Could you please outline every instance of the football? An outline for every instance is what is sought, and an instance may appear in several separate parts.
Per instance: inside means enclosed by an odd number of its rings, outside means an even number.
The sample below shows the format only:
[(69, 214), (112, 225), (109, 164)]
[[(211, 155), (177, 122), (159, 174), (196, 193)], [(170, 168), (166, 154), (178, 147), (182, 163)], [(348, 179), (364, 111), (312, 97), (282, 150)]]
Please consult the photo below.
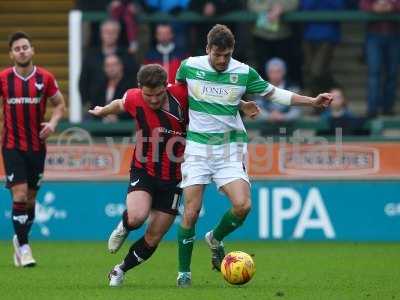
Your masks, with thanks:
[(227, 254), (224, 258), (221, 264), (221, 272), (225, 280), (231, 284), (236, 285), (241, 285), (246, 283), (251, 280), (255, 272), (255, 265), (253, 260), (251, 256), (245, 252), (239, 251), (235, 251)]

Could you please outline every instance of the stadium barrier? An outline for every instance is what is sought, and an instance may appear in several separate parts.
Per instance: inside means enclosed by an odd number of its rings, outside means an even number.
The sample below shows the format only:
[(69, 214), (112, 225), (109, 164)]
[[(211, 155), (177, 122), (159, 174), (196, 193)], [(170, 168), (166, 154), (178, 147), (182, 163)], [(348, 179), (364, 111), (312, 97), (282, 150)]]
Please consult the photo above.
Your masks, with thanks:
[[(286, 139), (276, 143), (267, 140), (262, 144), (250, 144), (248, 169), (252, 179), (252, 193), (253, 209), (245, 225), (232, 235), (232, 239), (276, 239), (384, 241), (400, 241), (400, 203), (397, 196), (400, 190), (400, 170), (400, 143), (379, 142), (325, 143), (320, 139), (313, 144), (288, 144)], [(106, 144), (92, 144), (88, 132), (82, 130), (70, 129), (65, 132), (64, 144), (49, 145), (46, 162), (45, 181), (38, 195), (37, 217), (33, 232), (32, 239), (69, 240), (104, 240), (118, 221), (123, 210), (128, 182), (128, 173), (132, 151), (132, 140), (124, 139), (125, 143), (116, 143), (111, 137)], [(216, 191), (214, 185), (210, 185), (207, 189), (197, 233), (199, 237), (216, 222), (218, 218), (228, 207), (228, 201)], [(3, 185), (0, 189), (0, 239), (10, 239), (12, 232), (10, 216), (11, 203), (9, 193)], [(175, 239), (175, 225), (167, 235), (167, 239)], [(2, 163), (0, 159), (0, 177), (4, 178)]]
[[(235, 240), (305, 240), (374, 241), (400, 241), (400, 201), (395, 195), (399, 195), (399, 181), (393, 181), (326, 181), (256, 181), (252, 183), (252, 194), (253, 208), (245, 224), (229, 238)], [(32, 230), (32, 240), (106, 240), (109, 234), (118, 222), (125, 207), (124, 200), (128, 182), (46, 182), (39, 192), (35, 223)], [(197, 238), (201, 240), (206, 231), (213, 227), (221, 216), (229, 207), (227, 200), (211, 185), (206, 190), (204, 201), (196, 231)], [(1, 231), (0, 240), (11, 240), (13, 232), (10, 217), (10, 204), (8, 191), (1, 187), (0, 194)], [(179, 215), (175, 223), (166, 236), (166, 240), (175, 240), (177, 224), (180, 220)], [(140, 232), (131, 236), (137, 238), (144, 231), (140, 228)]]
[[(395, 13), (391, 14), (378, 14), (356, 10), (335, 10), (334, 12), (330, 11), (294, 11), (288, 12), (283, 15), (283, 20), (287, 22), (302, 22), (313, 21), (322, 22), (326, 21), (351, 22), (362, 22), (387, 20), (394, 21), (400, 21), (400, 15)], [(257, 14), (247, 10), (241, 11), (234, 11), (218, 17), (205, 17), (197, 12), (189, 11), (184, 11), (173, 15), (161, 12), (157, 12), (150, 14), (141, 13), (138, 17), (139, 21), (152, 23), (176, 21), (197, 23), (222, 22), (255, 22), (257, 19)], [(96, 22), (105, 20), (108, 16), (107, 12), (101, 11), (95, 12), (92, 11), (88, 12), (83, 12), (82, 19), (86, 21)]]
[[(269, 179), (302, 180), (327, 179), (355, 180), (370, 179), (384, 180), (400, 178), (400, 159), (397, 155), (400, 151), (400, 144), (388, 142), (349, 142), (343, 143), (339, 140), (335, 143), (329, 142), (318, 137), (311, 143), (296, 143), (296, 135), (290, 138), (294, 143), (288, 143), (288, 137), (280, 138), (279, 142), (258, 137), (254, 138), (255, 143), (249, 144), (248, 151), (247, 169), (251, 178), (261, 180)], [(70, 180), (94, 181), (109, 180), (114, 181), (128, 179), (131, 159), (133, 154), (132, 139), (127, 137), (120, 139), (107, 138), (107, 144), (95, 144), (90, 140), (90, 136), (81, 135), (78, 140), (82, 142), (86, 139), (85, 143), (71, 144), (70, 135), (65, 144), (48, 145), (44, 178), (49, 181)], [(5, 178), (3, 162), (0, 157), (0, 178)], [(71, 138), (77, 139), (77, 135)]]
[[(98, 121), (86, 121), (79, 124), (63, 121), (65, 122), (60, 122), (57, 128), (57, 132), (60, 133), (71, 128), (80, 128), (87, 131), (91, 134), (97, 136), (131, 136), (135, 129), (135, 123), (132, 121), (120, 121), (116, 123), (105, 123)], [(308, 118), (306, 117), (289, 123), (273, 123), (262, 120), (246, 120), (244, 121), (246, 129), (252, 131), (259, 131), (265, 129), (267, 129), (279, 132), (279, 129), (284, 129), (290, 133), (295, 129), (306, 130), (310, 132), (314, 135), (327, 130), (329, 126), (325, 121), (318, 118)], [(378, 141), (398, 141), (400, 138), (398, 134), (394, 136), (386, 135), (386, 131), (391, 130), (398, 130), (400, 127), (400, 119), (389, 119), (380, 118), (367, 121), (360, 129), (370, 133), (370, 136), (343, 136), (343, 140), (371, 140), (371, 138)]]

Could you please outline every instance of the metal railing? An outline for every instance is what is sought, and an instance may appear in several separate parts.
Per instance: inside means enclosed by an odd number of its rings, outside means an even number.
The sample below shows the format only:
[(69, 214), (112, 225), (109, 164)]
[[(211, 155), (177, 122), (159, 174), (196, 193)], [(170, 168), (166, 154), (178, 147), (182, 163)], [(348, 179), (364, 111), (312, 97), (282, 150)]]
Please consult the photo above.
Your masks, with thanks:
[[(289, 12), (283, 15), (283, 20), (287, 22), (298, 22), (317, 21), (322, 22), (327, 21), (350, 22), (362, 22), (387, 20), (394, 21), (400, 21), (400, 14), (384, 14), (380, 15), (363, 11), (347, 10), (340, 11), (299, 11)], [(157, 22), (161, 22), (178, 21), (195, 23), (214, 22), (256, 22), (257, 14), (245, 10), (243, 11), (235, 11), (219, 17), (205, 17), (198, 13), (190, 11), (185, 11), (175, 15), (172, 15), (160, 12), (149, 14), (142, 14), (138, 16), (139, 22), (148, 22), (152, 23)], [(107, 13), (102, 11), (103, 12), (84, 12), (82, 17), (83, 21), (101, 21), (107, 18)]]

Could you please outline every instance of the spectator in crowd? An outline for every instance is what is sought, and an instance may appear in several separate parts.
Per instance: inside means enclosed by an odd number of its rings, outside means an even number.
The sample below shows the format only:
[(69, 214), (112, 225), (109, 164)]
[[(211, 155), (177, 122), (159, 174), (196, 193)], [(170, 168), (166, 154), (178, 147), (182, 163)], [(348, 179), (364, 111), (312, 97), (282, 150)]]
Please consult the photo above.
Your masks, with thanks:
[(317, 134), (326, 135), (334, 135), (339, 127), (343, 135), (359, 135), (368, 134), (368, 132), (362, 128), (366, 119), (355, 116), (349, 109), (347, 100), (345, 97), (342, 89), (338, 87), (334, 87), (328, 92), (332, 94), (333, 98), (330, 106), (321, 114), (321, 120), (328, 124), (328, 129), (320, 132)]
[(118, 22), (111, 20), (104, 21), (101, 26), (101, 47), (89, 49), (82, 64), (82, 69), (80, 77), (79, 86), (81, 96), (83, 102), (90, 103), (94, 102), (97, 95), (98, 83), (102, 81), (105, 77), (103, 65), (104, 65), (104, 59), (107, 55), (116, 54), (121, 60), (123, 64), (126, 76), (130, 78), (135, 78), (138, 68), (138, 66), (133, 56), (128, 54), (127, 50), (121, 47), (119, 47), (117, 43), (120, 30), (120, 26)]
[(354, 118), (354, 117), (353, 113), (349, 110), (347, 100), (344, 96), (344, 94), (341, 88), (337, 87), (333, 88), (328, 92), (333, 95), (333, 99), (331, 103), (331, 106), (325, 110), (324, 111), (321, 115), (321, 118), (326, 121), (329, 121), (333, 119), (346, 118), (344, 119)]
[(108, 8), (110, 17), (119, 22), (122, 27), (122, 31), (126, 37), (126, 41), (128, 45), (128, 52), (132, 54), (136, 53), (138, 49), (138, 36), (139, 26), (137, 22), (136, 18), (139, 8), (137, 4), (130, 0), (112, 0)]
[[(295, 120), (299, 118), (301, 114), (300, 108), (295, 106), (289, 106), (270, 101), (265, 101), (265, 99), (261, 97), (257, 97), (253, 100), (256, 100), (258, 105), (260, 108), (260, 114), (258, 115), (258, 119), (262, 119), (274, 123), (290, 122)], [(265, 65), (265, 72), (269, 82), (274, 86), (280, 88), (291, 91), (297, 93), (299, 92), (299, 88), (293, 85), (285, 78), (286, 74), (286, 63), (282, 59), (278, 58), (271, 58)]]
[[(367, 117), (372, 118), (377, 116), (381, 108), (383, 115), (393, 115), (394, 111), (400, 55), (400, 23), (388, 21), (378, 21), (368, 23), (366, 42), (366, 53), (368, 68), (368, 100)], [(400, 0), (361, 0), (360, 5), (361, 9), (379, 14), (400, 13)], [(384, 75), (384, 80), (381, 79)]]
[[(187, 9), (189, 4), (190, 0), (162, 0), (164, 1), (156, 0), (141, 0), (142, 4), (146, 12), (150, 13), (159, 12), (167, 13), (172, 14), (177, 14)], [(180, 22), (172, 22), (171, 25), (175, 34), (174, 37), (174, 41), (177, 47), (181, 49), (187, 49), (187, 43), (188, 27), (186, 23)]]
[[(288, 70), (288, 74), (289, 78), (299, 77), (295, 73), (300, 73), (295, 70), (297, 67), (300, 71), (300, 66), (296, 61), (296, 56), (294, 52), (295, 47), (291, 28), (289, 24), (282, 22), (281, 17), (283, 13), (296, 10), (298, 6), (298, 0), (248, 0), (248, 9), (253, 12), (258, 14), (257, 20), (253, 32), (254, 39), (255, 57), (257, 68), (260, 74), (264, 71), (263, 69), (265, 61), (270, 59), (273, 57), (279, 57), (286, 61), (290, 67)], [(299, 80), (299, 78), (295, 78), (295, 80)]]
[[(189, 6), (189, 10), (194, 11), (206, 18), (212, 18), (227, 14), (233, 11), (236, 11), (244, 9), (243, 0), (191, 0)], [(210, 29), (215, 25), (215, 22), (210, 20), (210, 22), (206, 22), (197, 24), (193, 24), (191, 35), (191, 55), (199, 55), (204, 52), (204, 47), (207, 43), (207, 34)], [(238, 27), (243, 26), (243, 23), (225, 23), (231, 30), (237, 37), (239, 32)], [(242, 52), (240, 47), (235, 47), (235, 57), (241, 56), (239, 52)], [(240, 39), (240, 33), (239, 35), (239, 41)]]
[(155, 34), (156, 44), (145, 56), (144, 64), (158, 64), (162, 65), (167, 72), (168, 76), (168, 83), (175, 83), (175, 76), (178, 69), (182, 60), (188, 56), (183, 51), (176, 46), (173, 40), (174, 36), (173, 30), (170, 24), (160, 24), (157, 25)]
[[(304, 41), (304, 72), (305, 85), (310, 94), (318, 94), (323, 91), (336, 84), (331, 71), (331, 63), (333, 59), (335, 47), (340, 41), (340, 24), (337, 22), (306, 22), (304, 25), (303, 37)], [(345, 8), (344, 0), (328, 0), (324, 1), (318, 0), (301, 0), (301, 10), (306, 11), (328, 11), (341, 10)]]
[[(134, 82), (133, 78), (128, 78), (124, 73), (124, 68), (121, 59), (115, 54), (111, 54), (106, 56), (104, 62), (104, 70), (105, 76), (102, 81), (96, 84), (96, 90), (97, 94), (92, 100), (90, 104), (90, 108), (92, 109), (97, 106), (104, 106), (108, 104), (115, 99), (120, 99), (124, 96), (125, 91), (136, 86)], [(128, 114), (124, 114), (116, 115), (111, 114), (103, 118), (103, 122), (115, 122), (121, 119), (130, 119)], [(92, 115), (87, 115), (93, 118), (95, 117)]]
[[(88, 47), (100, 44), (99, 43), (99, 23), (97, 22), (82, 20), (82, 39), (83, 47)], [(94, 1), (88, 0), (76, 0), (75, 4), (76, 9), (86, 12), (93, 11), (93, 12), (100, 11), (105, 11), (110, 0), (98, 0)]]

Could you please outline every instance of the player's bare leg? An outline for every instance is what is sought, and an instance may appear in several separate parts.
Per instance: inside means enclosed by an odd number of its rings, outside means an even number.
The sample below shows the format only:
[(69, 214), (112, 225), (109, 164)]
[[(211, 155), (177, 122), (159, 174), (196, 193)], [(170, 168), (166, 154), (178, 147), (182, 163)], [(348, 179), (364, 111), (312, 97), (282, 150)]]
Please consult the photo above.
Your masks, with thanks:
[(32, 255), (32, 252), (28, 242), (28, 237), (34, 218), (34, 207), (36, 192), (29, 189), (27, 183), (20, 183), (22, 184), (17, 184), (11, 187), (12, 198), (13, 200), (12, 219), (15, 235), (13, 238), (14, 252), (14, 262), (16, 266), (29, 267), (35, 266), (36, 262)]
[(221, 187), (221, 190), (227, 195), (233, 207), (227, 211), (222, 218), (216, 228), (206, 234), (205, 239), (211, 251), (212, 255), (211, 261), (214, 268), (220, 271), (221, 263), (225, 255), (224, 246), (222, 240), (228, 235), (242, 225), (251, 207), (251, 201), (249, 183), (242, 179), (238, 179)]
[(193, 246), (195, 238), (195, 225), (197, 221), (200, 210), (201, 210), (202, 200), (204, 189), (204, 185), (194, 185), (184, 188), (184, 193), (185, 201), (184, 212), (181, 224), (178, 229), (178, 251), (179, 265), (177, 281), (177, 287), (189, 287), (191, 284), (191, 275), (190, 268)]
[(124, 212), (121, 220), (111, 234), (108, 241), (108, 250), (112, 253), (116, 253), (120, 248), (129, 234), (129, 232), (140, 227), (144, 223), (148, 216), (150, 212), (151, 206), (151, 196), (148, 192), (144, 191), (132, 191), (127, 195), (126, 202), (126, 206), (127, 208)]
[(123, 262), (120, 264), (115, 266), (109, 275), (110, 282), (109, 283), (111, 287), (119, 286), (123, 283), (124, 275), (126, 272), (147, 260), (153, 255), (160, 241), (173, 223), (175, 216), (170, 214), (155, 210), (152, 210), (150, 215), (149, 222), (145, 235), (135, 242), (131, 247)]

